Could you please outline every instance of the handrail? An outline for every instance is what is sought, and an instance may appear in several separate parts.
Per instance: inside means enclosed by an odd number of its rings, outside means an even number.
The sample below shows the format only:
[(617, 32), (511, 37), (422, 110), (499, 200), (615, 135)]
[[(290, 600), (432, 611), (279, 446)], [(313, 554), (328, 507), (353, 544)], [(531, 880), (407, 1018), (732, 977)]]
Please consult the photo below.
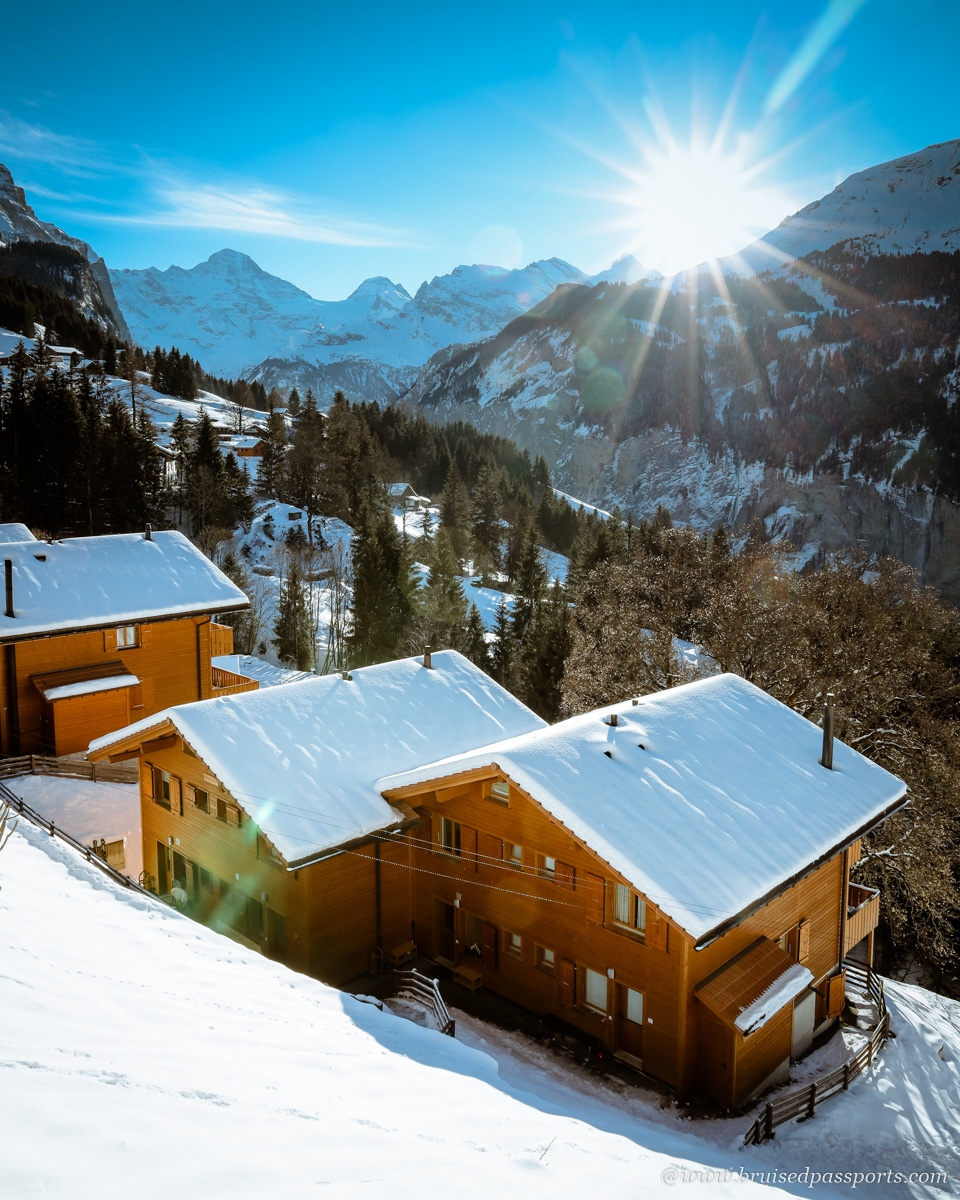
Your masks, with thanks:
[(432, 1010), (441, 1033), (455, 1038), (455, 1022), (451, 1017), (439, 989), (439, 981), (425, 976), (413, 968), (406, 971), (396, 971), (401, 981), (401, 991), (406, 990), (427, 1004)]
[(774, 1128), (795, 1119), (812, 1117), (817, 1106), (839, 1092), (847, 1090), (851, 1081), (871, 1067), (889, 1032), (889, 1014), (886, 1006), (882, 979), (871, 968), (845, 959), (843, 965), (848, 983), (852, 983), (876, 1004), (880, 1018), (867, 1043), (841, 1066), (809, 1084), (782, 1095), (766, 1104), (763, 1112), (746, 1131), (742, 1146), (760, 1143), (774, 1137)]
[(0, 780), (29, 774), (93, 780), (138, 783), (138, 769), (136, 765), (123, 764), (93, 763), (84, 760), (64, 759), (43, 755), (23, 755), (0, 759)]

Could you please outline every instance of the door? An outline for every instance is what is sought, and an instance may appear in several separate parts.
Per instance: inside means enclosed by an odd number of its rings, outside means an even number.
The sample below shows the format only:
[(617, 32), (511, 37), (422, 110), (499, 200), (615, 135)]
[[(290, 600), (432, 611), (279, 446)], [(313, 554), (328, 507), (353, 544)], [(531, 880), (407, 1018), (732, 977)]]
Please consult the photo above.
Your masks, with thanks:
[(173, 879), (180, 884), (182, 888), (186, 891), (187, 872), (187, 863), (185, 858), (175, 850), (173, 853)]
[(286, 945), (285, 918), (268, 907), (266, 911), (267, 921), (267, 953), (269, 957), (278, 961), (284, 961)]
[(434, 905), (434, 957), (439, 961), (444, 961), (452, 966), (454, 961), (455, 953), (455, 911), (454, 906), (436, 898)]
[(617, 984), (617, 1049), (627, 1053), (637, 1060), (642, 1060), (644, 1009), (644, 998), (643, 994), (622, 984)]
[(167, 846), (163, 843), (158, 841), (156, 844), (157, 850), (157, 891), (159, 895), (166, 895), (169, 891), (169, 887), (167, 863)]
[(806, 1053), (812, 1045), (816, 1011), (816, 992), (809, 991), (795, 1002), (793, 1012), (793, 1032), (791, 1056), (796, 1059)]
[(487, 922), (483, 922), (482, 927), (481, 955), (484, 968), (497, 969), (497, 927)]

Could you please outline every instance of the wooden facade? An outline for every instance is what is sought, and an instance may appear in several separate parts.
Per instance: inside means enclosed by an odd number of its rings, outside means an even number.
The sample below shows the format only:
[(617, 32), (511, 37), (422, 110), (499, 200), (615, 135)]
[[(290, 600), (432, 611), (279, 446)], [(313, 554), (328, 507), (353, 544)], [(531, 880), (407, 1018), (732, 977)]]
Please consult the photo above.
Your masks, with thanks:
[[(698, 951), (693, 938), (523, 790), (491, 768), (384, 793), (391, 803), (414, 816), (409, 831), (335, 849), (326, 858), (291, 871), (229, 793), (171, 726), (150, 735), (153, 740), (118, 745), (110, 759), (140, 756), (144, 865), (157, 892), (168, 893), (178, 879), (198, 918), (247, 939), (290, 966), (337, 985), (365, 972), (411, 940), (421, 954), (454, 968), (478, 971), (483, 986), (534, 1012), (559, 1018), (684, 1096), (701, 1095), (734, 1109), (784, 1074), (792, 1057), (838, 1014), (850, 871), (857, 847), (838, 853)], [(747, 1034), (739, 1031), (729, 1013), (711, 1011), (697, 994), (704, 984), (759, 942), (784, 962), (809, 968), (813, 984)]]
[[(256, 690), (258, 683), (241, 676), (215, 680), (210, 657), (232, 651), (232, 631), (202, 615), (35, 637), (0, 646), (3, 662), (0, 678), (1, 747), (3, 755), (32, 754), (64, 755), (84, 752), (92, 740), (173, 705), (241, 690)], [(51, 701), (44, 696), (59, 675), (67, 685), (79, 679), (94, 680), (115, 670), (136, 678), (140, 683), (120, 690), (94, 691)]]

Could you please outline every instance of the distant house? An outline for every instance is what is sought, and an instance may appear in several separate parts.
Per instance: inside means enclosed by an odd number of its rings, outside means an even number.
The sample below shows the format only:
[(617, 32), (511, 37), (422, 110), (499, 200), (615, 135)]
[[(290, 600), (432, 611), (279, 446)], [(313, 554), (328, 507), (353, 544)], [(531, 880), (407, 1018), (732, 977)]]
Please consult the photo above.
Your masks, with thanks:
[(262, 439), (256, 436), (244, 436), (231, 439), (230, 448), (240, 457), (262, 457), (264, 445)]
[(156, 448), (163, 462), (164, 478), (168, 484), (176, 483), (178, 471), (177, 467), (179, 456), (177, 452), (171, 444), (157, 443)]
[[(211, 616), (248, 607), (246, 596), (179, 532), (99, 536), (46, 542), (28, 536), (9, 540), (10, 526), (0, 528), (0, 555), (4, 564), (5, 603), (0, 622), (0, 746), (4, 755), (39, 753), (59, 755), (81, 752), (93, 738), (174, 703), (218, 695), (210, 660), (213, 655), (232, 651), (232, 630), (212, 623)], [(220, 681), (222, 687), (236, 689), (237, 681)]]
[(393, 504), (408, 511), (414, 511), (427, 508), (432, 504), (429, 498), (418, 495), (410, 483), (395, 483), (388, 485), (388, 494)]
[(905, 803), (903, 782), (837, 742), (832, 770), (821, 765), (820, 729), (741, 678), (720, 676), (547, 726), (457, 653), (445, 652), (216, 702), (181, 705), (98, 740), (87, 754), (96, 761), (140, 758), (144, 857), (162, 892), (181, 879), (201, 920), (224, 921), (292, 966), (336, 983), (415, 950), (452, 969), (466, 986), (488, 988), (539, 1014), (552, 1014), (593, 1038), (597, 1044), (687, 1096), (700, 1094), (733, 1109), (781, 1078), (844, 1007), (844, 957), (864, 938), (870, 958), (878, 895), (850, 881), (862, 836)]

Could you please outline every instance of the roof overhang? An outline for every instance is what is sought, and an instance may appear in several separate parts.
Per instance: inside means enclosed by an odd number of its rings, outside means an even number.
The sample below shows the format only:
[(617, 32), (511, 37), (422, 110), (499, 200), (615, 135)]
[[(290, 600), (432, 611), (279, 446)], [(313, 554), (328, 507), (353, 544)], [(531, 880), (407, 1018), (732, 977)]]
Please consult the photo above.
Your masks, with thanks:
[(817, 870), (829, 860), (872, 831), (909, 802), (910, 798), (906, 791), (878, 815), (872, 818), (858, 829), (835, 844), (805, 868), (791, 876), (738, 912), (702, 935), (694, 944), (694, 950), (702, 950), (747, 919), (762, 908)]
[(350, 852), (371, 844), (394, 840), (394, 835), (404, 832), (421, 824), (421, 817), (408, 805), (402, 802), (393, 802), (393, 806), (397, 809), (400, 819), (394, 823), (358, 836), (335, 846), (323, 849), (286, 863), (287, 871), (299, 870), (314, 864), (319, 863), (343, 853)]
[[(248, 599), (243, 602), (233, 602), (180, 612), (151, 615), (141, 614), (137, 615), (121, 616), (108, 620), (70, 627), (39, 630), (23, 633), (10, 633), (0, 629), (0, 645), (31, 641), (80, 633), (87, 633), (117, 628), (124, 625), (156, 624), (169, 621), (194, 618), (200, 618), (242, 610), (251, 607)], [(16, 621), (16, 617), (6, 619)]]

